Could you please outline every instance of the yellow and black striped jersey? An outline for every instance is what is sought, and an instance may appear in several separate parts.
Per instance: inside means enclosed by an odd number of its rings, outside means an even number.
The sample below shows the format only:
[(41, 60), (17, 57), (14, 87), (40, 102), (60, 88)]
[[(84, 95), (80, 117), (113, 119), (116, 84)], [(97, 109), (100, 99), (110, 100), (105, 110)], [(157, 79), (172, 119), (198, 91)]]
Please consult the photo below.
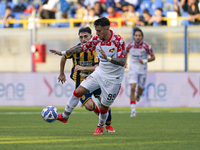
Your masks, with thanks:
[(76, 82), (76, 87), (78, 87), (83, 80), (90, 74), (90, 72), (84, 71), (74, 71), (76, 65), (79, 65), (85, 67), (85, 66), (89, 67), (94, 66), (99, 64), (99, 58), (98, 60), (96, 51), (90, 51), (92, 52), (84, 53), (86, 52), (76, 53), (78, 54), (65, 55), (65, 58), (68, 59), (72, 59), (73, 63), (72, 67), (71, 72), (70, 78)]

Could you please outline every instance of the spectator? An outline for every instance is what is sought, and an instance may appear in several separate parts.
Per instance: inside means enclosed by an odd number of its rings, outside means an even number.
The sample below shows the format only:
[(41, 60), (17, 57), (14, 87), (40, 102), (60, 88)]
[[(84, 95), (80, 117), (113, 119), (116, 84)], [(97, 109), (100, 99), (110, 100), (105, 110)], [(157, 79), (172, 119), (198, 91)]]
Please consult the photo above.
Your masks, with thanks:
[[(54, 25), (50, 25), (50, 27), (54, 28), (59, 27), (69, 27), (70, 26), (69, 22), (58, 22)], [(62, 19), (67, 19), (67, 15), (64, 11), (62, 14)]]
[(188, 9), (187, 9), (189, 20), (190, 22), (195, 24), (195, 25), (200, 23), (200, 21), (198, 20), (197, 20), (200, 16), (200, 12), (196, 3), (195, 4), (195, 0), (188, 0)]
[(6, 6), (5, 14), (3, 18), (3, 24), (5, 28), (12, 28), (13, 26), (13, 24), (9, 24), (9, 21), (14, 19), (15, 21), (15, 17), (16, 16), (12, 15), (12, 11), (10, 6)]
[(95, 16), (101, 17), (101, 16), (104, 11), (103, 7), (102, 7), (100, 2), (95, 2), (94, 7)]
[[(107, 10), (108, 14), (108, 18), (110, 19), (115, 18), (122, 18), (122, 13), (118, 11), (114, 11), (116, 10), (112, 7), (108, 7)], [(119, 26), (118, 25), (118, 23), (116, 22), (110, 22), (110, 26), (113, 27)], [(123, 21), (123, 23), (124, 23), (124, 22)]]
[(38, 29), (41, 25), (41, 24), (37, 22), (37, 23), (32, 22), (35, 21), (39, 21), (40, 20), (39, 16), (36, 12), (36, 9), (34, 5), (31, 6), (32, 10), (30, 16), (28, 18), (29, 23), (28, 24), (27, 28), (29, 29), (33, 29), (35, 24), (36, 29), (37, 27)]
[(153, 23), (153, 26), (166, 25), (167, 25), (166, 21), (163, 21), (162, 17), (163, 19), (162, 10), (161, 8), (157, 8), (157, 10), (156, 8), (154, 12), (155, 16), (151, 17), (151, 19), (149, 21), (150, 24)]
[(59, 0), (45, 0), (42, 6), (41, 5), (38, 11), (42, 19), (55, 19), (56, 5), (58, 4)]
[(115, 7), (116, 11), (122, 11), (122, 9), (123, 7), (128, 5), (130, 3), (125, 2), (127, 1), (121, 0), (114, 0), (116, 8)]
[[(75, 12), (75, 18), (77, 19), (81, 19), (85, 16), (87, 15), (87, 9), (83, 6), (81, 2), (78, 2), (77, 5)], [(75, 26), (79, 26), (82, 24), (80, 23), (75, 23)]]
[(88, 7), (89, 6), (92, 8), (94, 8), (95, 3), (100, 1), (98, 0), (84, 0), (84, 4), (83, 2), (84, 6)]
[(136, 8), (138, 8), (140, 5), (140, 0), (123, 0), (126, 2), (132, 5)]
[(146, 8), (143, 12), (143, 16), (139, 18), (138, 22), (136, 19), (136, 24), (143, 26), (152, 26), (151, 18), (152, 18), (148, 10)]
[(128, 4), (128, 11), (127, 11), (123, 13), (123, 17), (125, 20), (126, 25), (129, 26), (133, 26), (134, 22), (133, 21), (129, 21), (130, 18), (133, 18), (135, 21), (137, 17), (139, 20), (139, 14), (140, 16), (139, 12), (137, 12), (136, 13), (135, 8), (132, 4)]
[(197, 2), (197, 3), (199, 11), (200, 11), (200, 0)]
[(82, 5), (83, 4), (79, 2), (78, 1), (77, 6), (75, 13), (75, 18), (78, 19), (82, 19), (87, 13), (87, 9)]
[[(92, 8), (88, 10), (88, 14), (83, 17), (83, 20), (95, 20), (99, 18), (100, 17), (96, 16), (93, 8)], [(91, 23), (89, 22), (82, 22), (81, 25), (82, 27), (89, 26), (90, 26)]]

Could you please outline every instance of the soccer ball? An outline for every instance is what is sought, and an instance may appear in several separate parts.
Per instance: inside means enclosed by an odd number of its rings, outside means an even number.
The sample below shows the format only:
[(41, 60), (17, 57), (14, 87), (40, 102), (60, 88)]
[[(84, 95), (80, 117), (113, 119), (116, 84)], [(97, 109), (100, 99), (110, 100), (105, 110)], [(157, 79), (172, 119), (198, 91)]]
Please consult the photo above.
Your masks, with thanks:
[(46, 121), (50, 123), (51, 122), (55, 121), (56, 120), (58, 116), (58, 112), (57, 108), (56, 108), (52, 106), (46, 106), (42, 111), (41, 116), (42, 114), (42, 118)]

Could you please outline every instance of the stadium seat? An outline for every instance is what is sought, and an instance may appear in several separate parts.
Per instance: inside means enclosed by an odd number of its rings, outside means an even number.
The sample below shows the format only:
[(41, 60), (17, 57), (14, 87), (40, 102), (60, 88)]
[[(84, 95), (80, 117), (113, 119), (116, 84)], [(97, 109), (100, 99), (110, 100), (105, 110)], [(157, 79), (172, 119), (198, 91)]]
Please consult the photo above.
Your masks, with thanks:
[(154, 10), (158, 8), (161, 8), (162, 10), (163, 6), (163, 2), (160, 0), (155, 0), (152, 4), (152, 10)]
[(167, 16), (167, 12), (175, 11), (174, 10), (174, 1), (172, 0), (166, 0), (163, 5), (163, 15), (166, 16)]
[[(14, 23), (12, 27), (15, 28), (22, 27), (22, 24), (20, 23)], [(21, 19), (20, 14), (21, 13), (15, 13), (14, 15), (16, 20), (20, 20)]]
[(62, 27), (69, 27), (70, 26), (69, 22), (59, 22), (54, 25), (50, 25), (51, 28)]
[(9, 2), (8, 4), (11, 8), (12, 10), (15, 6), (15, 4), (13, 2)]
[(103, 12), (102, 15), (102, 17), (107, 17), (108, 15), (108, 13), (107, 12)]
[(153, 24), (153, 26), (159, 26), (159, 23), (158, 23), (154, 21)]
[[(183, 20), (182, 23), (183, 25), (190, 26), (195, 25), (192, 23), (188, 20)], [(188, 12), (183, 12), (181, 16), (183, 17), (187, 17), (188, 16)]]
[(0, 16), (4, 16), (6, 8), (6, 3), (5, 2), (1, 2), (0, 5)]
[(142, 1), (141, 5), (140, 6), (140, 11), (139, 12), (141, 17), (142, 15), (144, 10), (147, 9), (150, 13), (152, 11), (151, 6), (152, 2), (151, 4), (151, 1), (147, 1), (149, 0), (146, 1)]

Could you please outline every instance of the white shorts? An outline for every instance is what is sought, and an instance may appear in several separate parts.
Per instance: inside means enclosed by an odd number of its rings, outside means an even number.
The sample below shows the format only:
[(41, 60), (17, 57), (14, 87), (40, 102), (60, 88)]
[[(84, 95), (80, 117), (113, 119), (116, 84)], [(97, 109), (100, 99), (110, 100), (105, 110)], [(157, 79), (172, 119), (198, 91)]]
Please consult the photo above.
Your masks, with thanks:
[(138, 84), (138, 86), (142, 89), (144, 89), (146, 81), (146, 75), (148, 74), (141, 74), (133, 73), (129, 73), (128, 76), (128, 80), (129, 84), (133, 84), (134, 83)]
[(101, 88), (101, 103), (105, 106), (109, 107), (114, 101), (120, 89), (121, 84), (115, 84), (108, 81), (103, 78), (102, 79), (98, 73), (94, 71), (93, 73), (89, 75), (86, 79), (82, 81), (80, 85), (90, 91), (90, 93), (94, 91), (99, 88)]

